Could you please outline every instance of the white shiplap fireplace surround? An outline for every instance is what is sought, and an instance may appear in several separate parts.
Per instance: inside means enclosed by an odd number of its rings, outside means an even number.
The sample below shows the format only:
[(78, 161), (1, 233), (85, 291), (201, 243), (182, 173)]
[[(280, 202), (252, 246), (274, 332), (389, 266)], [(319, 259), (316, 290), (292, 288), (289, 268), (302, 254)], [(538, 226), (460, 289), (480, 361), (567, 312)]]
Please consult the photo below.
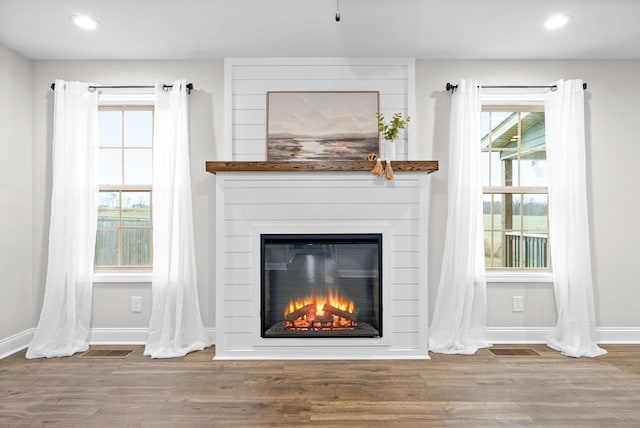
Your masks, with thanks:
[[(393, 180), (376, 177), (365, 171), (252, 171), (218, 170), (206, 168), (216, 174), (216, 359), (427, 359), (428, 318), (427, 313), (427, 172), (410, 170), (397, 172)], [(260, 328), (260, 234), (320, 234), (371, 233), (382, 234), (383, 274), (382, 290), (383, 336), (375, 338), (350, 337), (290, 338), (262, 338)]]

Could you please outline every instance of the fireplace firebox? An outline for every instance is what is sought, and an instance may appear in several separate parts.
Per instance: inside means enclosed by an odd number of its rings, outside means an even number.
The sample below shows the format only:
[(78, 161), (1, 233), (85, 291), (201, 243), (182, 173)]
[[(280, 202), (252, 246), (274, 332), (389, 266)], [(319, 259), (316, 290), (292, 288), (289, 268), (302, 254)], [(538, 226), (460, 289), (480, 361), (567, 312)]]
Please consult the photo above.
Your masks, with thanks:
[(261, 334), (263, 338), (349, 337), (382, 337), (382, 234), (261, 234)]

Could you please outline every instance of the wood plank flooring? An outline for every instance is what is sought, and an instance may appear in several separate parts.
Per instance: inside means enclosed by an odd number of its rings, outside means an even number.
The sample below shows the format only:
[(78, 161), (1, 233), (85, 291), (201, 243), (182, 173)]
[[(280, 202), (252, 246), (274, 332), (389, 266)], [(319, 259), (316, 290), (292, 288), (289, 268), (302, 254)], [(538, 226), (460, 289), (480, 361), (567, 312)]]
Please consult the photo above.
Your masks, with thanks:
[[(212, 361), (214, 347), (178, 359), (154, 360), (142, 355), (142, 347), (135, 347), (135, 352), (127, 358), (83, 358), (78, 355), (66, 358), (26, 360), (22, 352), (0, 361), (0, 427), (265, 427), (270, 426), (315, 427), (544, 426), (592, 426), (603, 427), (640, 426), (640, 345), (608, 345), (609, 354), (595, 359), (566, 357), (541, 345), (519, 346), (534, 349), (540, 356), (495, 356), (485, 349), (472, 356), (431, 355), (433, 359), (424, 361)], [(105, 347), (91, 349), (122, 349), (126, 346)]]

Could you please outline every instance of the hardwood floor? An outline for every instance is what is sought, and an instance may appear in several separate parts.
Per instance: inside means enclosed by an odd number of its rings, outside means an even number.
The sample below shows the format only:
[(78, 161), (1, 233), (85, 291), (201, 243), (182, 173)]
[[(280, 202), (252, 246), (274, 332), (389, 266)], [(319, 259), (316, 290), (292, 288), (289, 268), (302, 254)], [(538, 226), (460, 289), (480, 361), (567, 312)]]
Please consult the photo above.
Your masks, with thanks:
[[(24, 351), (0, 361), (0, 427), (47, 426), (76, 427), (241, 427), (285, 426), (341, 427), (504, 426), (640, 426), (640, 345), (608, 345), (609, 354), (595, 359), (566, 357), (541, 345), (507, 347), (533, 348), (540, 356), (513, 356), (497, 357), (485, 349), (472, 356), (452, 356), (433, 354), (430, 361), (279, 361), (228, 362), (212, 361), (213, 348), (178, 359), (154, 360), (142, 355), (142, 346), (127, 358), (89, 358), (77, 356), (53, 359), (25, 360)], [(111, 346), (91, 349), (124, 349), (133, 347)]]

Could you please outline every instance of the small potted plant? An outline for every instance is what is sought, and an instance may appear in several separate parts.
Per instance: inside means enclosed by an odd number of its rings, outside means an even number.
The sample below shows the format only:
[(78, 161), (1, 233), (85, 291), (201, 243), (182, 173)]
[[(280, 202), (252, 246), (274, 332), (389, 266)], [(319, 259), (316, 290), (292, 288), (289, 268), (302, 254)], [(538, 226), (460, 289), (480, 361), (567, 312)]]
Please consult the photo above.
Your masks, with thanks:
[[(404, 129), (405, 127), (411, 120), (409, 116), (403, 119), (402, 113), (396, 112), (389, 123), (385, 123), (385, 118), (380, 112), (376, 113), (378, 124), (378, 129), (379, 133), (384, 139), (384, 143), (382, 148), (383, 156), (382, 155), (378, 158), (376, 164), (371, 172), (375, 175), (380, 175), (384, 172), (387, 179), (393, 179), (393, 171), (391, 165), (391, 160), (395, 160), (396, 154), (396, 150), (395, 145), (400, 129)], [(383, 157), (386, 162), (385, 168), (383, 170), (380, 160)]]
[(411, 120), (409, 116), (403, 119), (402, 113), (396, 112), (389, 123), (385, 123), (385, 118), (380, 112), (376, 113), (378, 124), (378, 130), (384, 139), (384, 148), (383, 146), (384, 158), (387, 160), (395, 160), (396, 154), (395, 145), (400, 129), (404, 129), (405, 127)]

